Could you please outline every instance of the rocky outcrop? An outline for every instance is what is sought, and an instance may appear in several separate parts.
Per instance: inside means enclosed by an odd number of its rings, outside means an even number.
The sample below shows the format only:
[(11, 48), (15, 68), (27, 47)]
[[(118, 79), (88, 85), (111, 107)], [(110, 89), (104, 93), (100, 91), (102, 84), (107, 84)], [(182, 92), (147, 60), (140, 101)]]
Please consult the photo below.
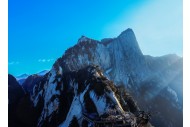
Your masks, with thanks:
[(62, 71), (60, 65), (57, 69), (53, 67), (49, 73), (34, 87), (33, 101), (36, 108), (41, 109), (38, 121), (38, 126), (49, 126), (47, 125), (56, 126), (61, 126), (65, 127), (70, 125), (71, 121), (77, 120), (77, 124), (81, 127), (84, 121), (86, 120), (82, 118), (84, 113), (89, 116), (93, 115), (95, 119), (105, 116), (107, 113), (108, 117), (110, 111), (115, 111), (118, 115), (122, 115), (125, 111), (128, 112), (135, 112), (139, 110), (138, 106), (134, 100), (125, 90), (121, 91), (121, 88), (115, 87), (114, 83), (106, 78), (103, 74), (101, 70), (96, 66), (88, 66), (84, 68), (77, 71), (73, 71), (67, 72)]

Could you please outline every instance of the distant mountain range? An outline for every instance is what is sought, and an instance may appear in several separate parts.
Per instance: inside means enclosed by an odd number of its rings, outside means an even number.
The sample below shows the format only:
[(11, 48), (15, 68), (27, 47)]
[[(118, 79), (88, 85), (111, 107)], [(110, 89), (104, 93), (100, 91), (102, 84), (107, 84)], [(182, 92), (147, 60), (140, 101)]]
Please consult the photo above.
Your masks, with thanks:
[[(22, 74), (20, 75), (15, 77), (17, 81), (18, 81), (20, 85), (22, 85), (26, 79), (30, 76), (32, 75), (26, 74)], [(41, 71), (35, 74), (36, 75), (40, 76), (44, 76), (45, 74), (49, 72), (49, 70), (44, 70), (42, 71)]]
[[(127, 29), (115, 38), (106, 38), (99, 41), (83, 36), (79, 39), (77, 44), (66, 51), (54, 64), (49, 72), (42, 76), (38, 75), (32, 75), (25, 79), (22, 86), (29, 97), (31, 102), (27, 107), (32, 107), (31, 112), (27, 112), (34, 123), (20, 123), (29, 126), (57, 126), (61, 127), (74, 126), (90, 126), (90, 122), (83, 119), (83, 113), (85, 113), (88, 117), (93, 116), (93, 118), (103, 118), (113, 110), (118, 115), (124, 117), (126, 112), (130, 112), (131, 114), (126, 114), (131, 118), (134, 116), (138, 119), (135, 114), (141, 110), (151, 112), (152, 115), (151, 124), (157, 127), (183, 127), (183, 84), (183, 58), (173, 54), (157, 57), (153, 57), (148, 55), (144, 55), (140, 49), (134, 33), (132, 29)], [(134, 121), (129, 121), (131, 126)], [(22, 107), (25, 101), (19, 105)], [(17, 81), (21, 78), (17, 77)]]

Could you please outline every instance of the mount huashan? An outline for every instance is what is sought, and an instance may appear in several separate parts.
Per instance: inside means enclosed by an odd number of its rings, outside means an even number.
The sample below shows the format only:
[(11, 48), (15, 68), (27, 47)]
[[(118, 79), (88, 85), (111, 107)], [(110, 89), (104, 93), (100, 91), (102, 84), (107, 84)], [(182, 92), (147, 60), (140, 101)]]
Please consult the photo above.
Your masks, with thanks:
[[(182, 109), (183, 105), (182, 86), (182, 65), (183, 61), (182, 58), (176, 55), (167, 55), (159, 57), (155, 57), (143, 55), (138, 45), (136, 38), (132, 29), (127, 29), (116, 38), (107, 38), (100, 41), (95, 40), (82, 36), (76, 45), (70, 48), (55, 62), (50, 71), (43, 76), (30, 76), (22, 83), (24, 84), (23, 88), (21, 87), (13, 76), (9, 75), (13, 79), (9, 81), (9, 94), (12, 93), (9, 97), (9, 126), (12, 127), (35, 127), (91, 127), (95, 126), (103, 127), (107, 126), (144, 127), (150, 127), (153, 125), (156, 127), (183, 127), (183, 114)], [(14, 94), (19, 95), (16, 100)], [(10, 84), (16, 84), (12, 88)], [(20, 93), (16, 92), (19, 87)], [(14, 105), (10, 100), (14, 100)]]

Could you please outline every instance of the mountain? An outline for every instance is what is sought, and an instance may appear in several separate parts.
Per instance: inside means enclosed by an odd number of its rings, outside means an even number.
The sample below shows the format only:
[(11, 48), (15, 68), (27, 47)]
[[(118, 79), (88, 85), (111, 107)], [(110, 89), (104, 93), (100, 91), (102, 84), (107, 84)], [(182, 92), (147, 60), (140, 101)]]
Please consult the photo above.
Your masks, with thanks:
[(22, 85), (22, 86), (25, 91), (30, 93), (31, 95), (33, 92), (33, 88), (35, 85), (36, 84), (40, 81), (42, 81), (40, 80), (44, 77), (36, 74), (32, 74), (34, 75), (31, 75), (27, 78), (25, 80)]
[[(183, 102), (182, 85), (183, 59), (175, 54), (171, 54), (159, 57), (153, 57), (148, 55), (144, 55), (140, 49), (138, 44), (134, 33), (132, 29), (128, 29), (123, 32), (116, 38), (107, 38), (100, 41), (96, 40), (83, 36), (79, 39), (77, 44), (69, 49), (64, 53), (62, 57), (57, 60), (54, 65), (54, 68), (59, 68), (61, 67), (64, 72), (76, 71), (87, 66), (92, 64), (97, 65), (101, 67), (103, 71), (105, 76), (109, 79), (113, 80), (116, 86), (124, 86), (127, 91), (135, 98), (142, 109), (152, 112), (158, 112), (154, 115), (157, 119), (152, 120), (153, 125), (161, 126), (166, 127), (164, 126), (178, 127), (182, 125), (183, 114), (182, 112)], [(162, 110), (162, 101), (168, 109), (173, 109), (170, 112)], [(159, 103), (154, 103), (155, 100), (160, 100)]]
[[(139, 111), (139, 108), (134, 99), (126, 92), (124, 88), (120, 87), (116, 87), (114, 83), (106, 78), (102, 73), (101, 69), (97, 66), (91, 65), (77, 71), (63, 72), (60, 67), (58, 70), (53, 67), (50, 72), (43, 77), (40, 82), (35, 85), (32, 96), (25, 98), (25, 100), (21, 102), (17, 108), (19, 111), (20, 118), (25, 120), (20, 122), (28, 126), (48, 127), (49, 126), (54, 127), (58, 126), (63, 127), (72, 126), (74, 127), (81, 126), (85, 127), (94, 123), (85, 118), (87, 117), (96, 121), (100, 121), (104, 120), (104, 122), (110, 120), (111, 124), (119, 124), (131, 126), (136, 123), (152, 127), (148, 121), (144, 123), (140, 122), (147, 119), (142, 118), (137, 119), (135, 113)], [(25, 123), (25, 121), (34, 121), (29, 123)], [(25, 117), (25, 112), (27, 111), (27, 115)], [(124, 121), (125, 119), (125, 123), (119, 123)], [(33, 126), (32, 123), (37, 123)], [(23, 109), (27, 110), (24, 112)], [(31, 106), (31, 102), (33, 103)], [(115, 120), (115, 122), (112, 121)]]
[(25, 78), (25, 79), (30, 75), (26, 74), (23, 74), (15, 77), (17, 78), (15, 79), (19, 80)]
[[(101, 117), (106, 117), (111, 111), (117, 113), (114, 115), (118, 115), (124, 114), (124, 111), (130, 111), (134, 113), (139, 110), (137, 104), (130, 95), (125, 92), (119, 94), (120, 91), (116, 88), (112, 81), (108, 80), (104, 75), (103, 77), (102, 71), (96, 66), (88, 66), (84, 68), (77, 71), (63, 72), (61, 67), (57, 68), (53, 67), (46, 77), (38, 84), (34, 88), (33, 100), (35, 108), (40, 108), (40, 105), (42, 110), (39, 116), (38, 126), (49, 126), (47, 125), (65, 127), (69, 126), (75, 118), (75, 120), (79, 126), (87, 126), (88, 122), (83, 118), (83, 114), (90, 116), (94, 119), (98, 119)], [(124, 103), (129, 104), (124, 106)], [(132, 120), (128, 123), (131, 124)], [(132, 114), (129, 116), (132, 117)]]
[(9, 74), (8, 77), (8, 94), (9, 104), (13, 104), (20, 100), (24, 95), (25, 93), (23, 89), (16, 80), (15, 77)]
[[(16, 76), (16, 78), (20, 85), (22, 85), (29, 76), (32, 76), (28, 74), (21, 74), (23, 75)], [(42, 76), (49, 72), (49, 70), (44, 70), (42, 71), (41, 71), (33, 75), (35, 75)]]
[(29, 75), (27, 74), (21, 74), (23, 75), (16, 76), (16, 80), (17, 80), (19, 84), (23, 84), (23, 83), (25, 80)]
[(8, 108), (8, 126), (11, 127), (32, 127), (36, 126), (36, 122), (38, 119), (38, 109), (34, 108), (33, 103), (30, 98), (30, 94), (26, 93), (22, 87), (17, 81), (15, 77), (9, 74), (8, 77), (8, 101), (9, 99)]
[[(30, 98), (29, 99), (33, 105), (30, 114), (35, 113), (29, 116), (36, 116), (33, 118), (35, 125), (42, 127), (51, 126), (84, 126), (84, 127), (91, 124), (90, 120), (97, 120), (109, 118), (115, 118), (111, 121), (117, 120), (117, 116), (125, 119), (130, 118), (132, 119), (127, 122), (129, 127), (135, 120), (141, 124), (148, 124), (149, 115), (139, 110), (143, 110), (151, 113), (152, 115), (151, 123), (155, 126), (168, 127), (178, 127), (183, 126), (183, 102), (182, 85), (183, 59), (175, 54), (171, 54), (159, 57), (153, 57), (148, 55), (144, 55), (140, 49), (134, 33), (132, 29), (127, 29), (115, 38), (107, 38), (100, 41), (83, 36), (78, 40), (77, 44), (65, 51), (65, 53), (54, 64), (49, 72), (40, 78), (38, 80), (38, 76), (31, 77), (26, 83), (26, 87), (30, 94)], [(141, 116), (139, 121), (138, 112), (141, 112), (139, 116)]]
[(38, 72), (37, 75), (42, 76), (44, 76), (47, 72), (48, 74), (49, 70), (45, 70)]
[(25, 94), (24, 90), (23, 89), (12, 75), (9, 74), (8, 77), (8, 111), (9, 111), (8, 113), (9, 127), (14, 127), (15, 123), (16, 125), (20, 125), (20, 123), (17, 117), (17, 108), (15, 108), (19, 105), (18, 104), (24, 96)]

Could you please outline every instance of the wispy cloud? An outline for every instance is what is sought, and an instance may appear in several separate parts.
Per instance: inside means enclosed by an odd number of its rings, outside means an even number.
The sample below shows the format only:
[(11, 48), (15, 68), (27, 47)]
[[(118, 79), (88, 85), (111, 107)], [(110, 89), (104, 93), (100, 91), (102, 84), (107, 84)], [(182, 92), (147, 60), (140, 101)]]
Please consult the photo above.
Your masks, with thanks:
[(20, 64), (20, 62), (18, 61), (12, 61), (7, 63), (10, 65)]
[(54, 60), (55, 59), (38, 59), (38, 62), (43, 62), (41, 63), (50, 62)]

